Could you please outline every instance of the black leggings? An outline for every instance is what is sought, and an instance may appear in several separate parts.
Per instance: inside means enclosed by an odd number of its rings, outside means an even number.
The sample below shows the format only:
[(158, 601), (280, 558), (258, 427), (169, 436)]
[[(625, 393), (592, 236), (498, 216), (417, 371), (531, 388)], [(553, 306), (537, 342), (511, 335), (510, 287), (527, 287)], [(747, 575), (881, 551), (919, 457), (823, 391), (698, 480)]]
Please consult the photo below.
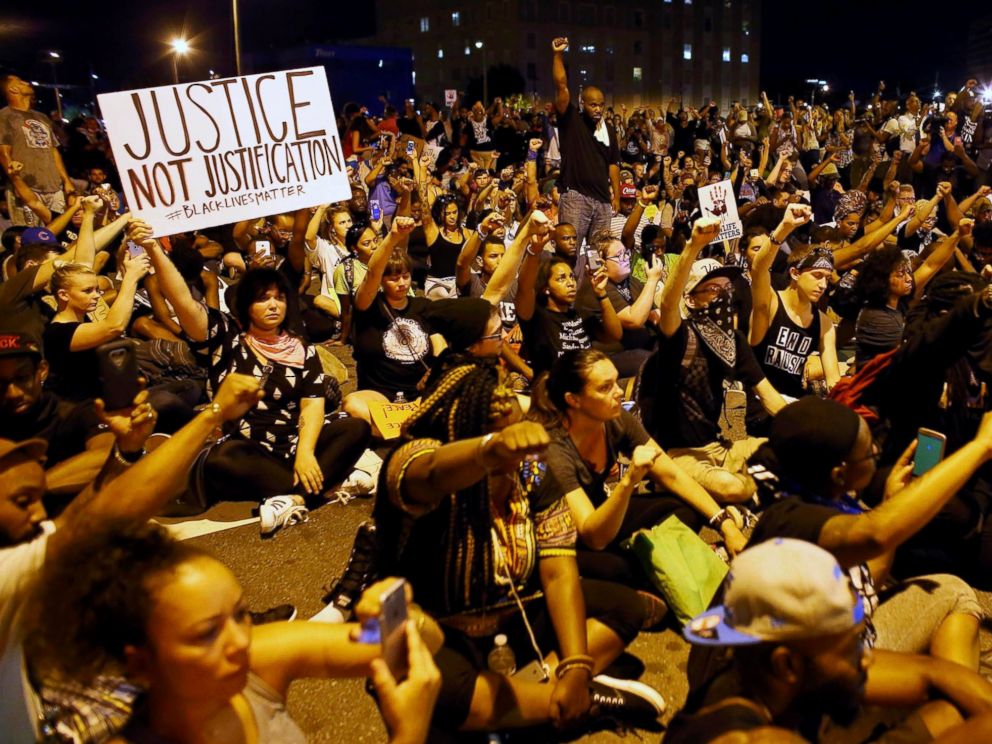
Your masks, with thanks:
[(611, 581), (637, 588), (650, 586), (639, 560), (633, 553), (621, 547), (621, 543), (638, 530), (650, 528), (660, 523), (673, 514), (696, 533), (702, 526), (702, 517), (678, 497), (667, 495), (632, 496), (617, 536), (602, 550), (591, 550), (579, 544), (577, 558), (580, 574), (584, 578)]
[[(230, 439), (211, 448), (204, 464), (204, 480), (207, 496), (211, 503), (222, 501), (262, 501), (272, 496), (293, 493), (303, 494), (302, 486), (294, 486), (293, 460), (272, 454), (259, 443), (245, 439)], [(369, 424), (359, 419), (343, 418), (324, 422), (315, 450), (315, 456), (323, 471), (325, 490), (345, 480), (368, 445), (371, 435)], [(324, 501), (318, 494), (309, 505), (314, 506)]]

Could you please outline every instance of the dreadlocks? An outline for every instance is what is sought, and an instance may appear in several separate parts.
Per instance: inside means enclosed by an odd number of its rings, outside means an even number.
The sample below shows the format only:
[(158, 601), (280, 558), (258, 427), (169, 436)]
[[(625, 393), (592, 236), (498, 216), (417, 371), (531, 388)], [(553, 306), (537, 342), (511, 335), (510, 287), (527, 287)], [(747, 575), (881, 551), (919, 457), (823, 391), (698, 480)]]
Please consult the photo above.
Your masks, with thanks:
[[(490, 430), (494, 420), (508, 413), (515, 397), (512, 391), (502, 385), (498, 366), (492, 361), (479, 360), (451, 367), (427, 393), (418, 409), (404, 424), (403, 433), (406, 439), (433, 439), (446, 443), (482, 436)], [(488, 588), (494, 584), (495, 574), (490, 543), (491, 518), (488, 479), (484, 479), (450, 499), (448, 522), (449, 537), (445, 563), (443, 600), (446, 610), (456, 613), (472, 606), (486, 606)], [(397, 534), (397, 544), (403, 543), (402, 537)]]

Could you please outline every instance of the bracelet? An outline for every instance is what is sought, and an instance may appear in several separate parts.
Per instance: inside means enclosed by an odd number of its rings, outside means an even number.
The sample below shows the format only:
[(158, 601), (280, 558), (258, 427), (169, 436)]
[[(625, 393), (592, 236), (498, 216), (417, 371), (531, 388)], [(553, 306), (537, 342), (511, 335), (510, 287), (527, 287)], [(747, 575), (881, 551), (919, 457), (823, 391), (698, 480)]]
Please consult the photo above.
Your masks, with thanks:
[(608, 296), (605, 294), (601, 295), (595, 295), (597, 301), (601, 302), (608, 299)]
[(586, 670), (591, 678), (594, 664), (592, 657), (583, 655), (574, 655), (561, 660), (557, 666), (555, 672), (555, 676), (557, 680), (561, 680), (564, 675), (573, 669), (582, 669)]
[(479, 237), (483, 242), (487, 240), (489, 236), (488, 234), (483, 232), (482, 230), (477, 228), (476, 232)]
[(529, 150), (527, 156), (527, 161), (535, 161), (538, 159), (539, 153), (535, 151)]
[(117, 443), (114, 444), (113, 451), (114, 459), (120, 464), (127, 466), (137, 463), (145, 453), (145, 450), (143, 449), (136, 453), (125, 453), (121, 451)]
[(536, 257), (543, 253), (543, 247), (536, 252), (532, 251), (529, 244), (525, 249), (526, 253), (531, 256)]
[(708, 520), (708, 524), (715, 529), (720, 529), (725, 521), (729, 520), (733, 520), (733, 515), (729, 512), (727, 508), (723, 508)]
[(643, 209), (647, 209), (651, 204), (651, 202), (645, 203), (640, 200), (638, 200), (638, 202), (639, 206)]
[(475, 455), (475, 462), (488, 472), (492, 469), (485, 464), (485, 449), (493, 438), (496, 436), (495, 433), (488, 433), (480, 439)]
[(769, 236), (770, 243), (776, 246), (780, 246), (786, 241), (782, 240), (777, 240), (773, 237)]

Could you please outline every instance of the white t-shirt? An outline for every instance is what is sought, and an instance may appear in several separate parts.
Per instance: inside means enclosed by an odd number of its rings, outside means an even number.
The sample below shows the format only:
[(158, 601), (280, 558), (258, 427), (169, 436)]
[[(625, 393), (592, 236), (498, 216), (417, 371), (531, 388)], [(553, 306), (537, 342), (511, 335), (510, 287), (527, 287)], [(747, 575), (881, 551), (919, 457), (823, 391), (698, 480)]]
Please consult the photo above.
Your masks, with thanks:
[(347, 250), (336, 246), (329, 241), (321, 237), (316, 237), (314, 250), (306, 248), (306, 253), (312, 264), (321, 272), (321, 294), (336, 299), (334, 288), (333, 277), (334, 270), (343, 257), (348, 255)]
[(27, 679), (21, 646), (25, 630), (19, 626), (30, 586), (41, 570), (46, 556), (48, 537), (56, 530), (53, 522), (47, 521), (42, 523), (43, 534), (31, 541), (0, 550), (0, 733), (0, 737), (7, 744), (31, 744), (37, 740), (36, 723), (38, 719), (39, 705)]

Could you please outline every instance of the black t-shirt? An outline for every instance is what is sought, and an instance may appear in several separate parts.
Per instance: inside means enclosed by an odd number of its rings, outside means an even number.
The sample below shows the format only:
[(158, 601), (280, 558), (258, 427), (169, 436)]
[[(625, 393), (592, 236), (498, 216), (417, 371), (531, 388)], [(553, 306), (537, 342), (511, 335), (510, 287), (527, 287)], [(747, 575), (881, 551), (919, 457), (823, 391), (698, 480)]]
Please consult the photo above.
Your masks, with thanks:
[(565, 351), (591, 348), (591, 340), (602, 323), (599, 314), (585, 315), (573, 308), (564, 313), (552, 311), (541, 305), (537, 305), (530, 320), (519, 320), (523, 334), (524, 346), (535, 375), (550, 369), (556, 359)]
[[(741, 381), (746, 388), (753, 388), (766, 377), (741, 331), (735, 331), (736, 365), (731, 369), (711, 351), (701, 339), (696, 338), (696, 360), (686, 358), (690, 332), (688, 322), (683, 322), (672, 337), (659, 334), (657, 350), (649, 357), (641, 373), (639, 401), (645, 428), (663, 448), (698, 447), (718, 440), (720, 431), (718, 421), (722, 409), (725, 381)], [(697, 408), (702, 415), (689, 415), (690, 408)], [(698, 363), (701, 368), (700, 372), (693, 371)]]
[(84, 451), (88, 440), (100, 432), (100, 423), (92, 406), (75, 404), (61, 400), (49, 391), (43, 391), (37, 402), (23, 414), (0, 417), (0, 437), (16, 442), (34, 438), (42, 439), (48, 442), (45, 466), (49, 467)]
[(55, 311), (41, 300), (41, 293), (34, 291), (34, 282), (40, 267), (34, 266), (23, 270), (7, 281), (0, 284), (0, 315), (3, 319), (5, 328), (9, 330), (20, 330), (30, 333), (37, 338), (43, 334), (46, 325), (54, 317)]
[(791, 496), (777, 501), (763, 511), (756, 527), (749, 541), (750, 546), (770, 539), (782, 537), (803, 540), (817, 545), (823, 526), (830, 518), (837, 516), (839, 512), (835, 509), (825, 506), (807, 503), (797, 496)]
[(577, 109), (572, 102), (558, 117), (558, 125), (562, 160), (561, 175), (558, 185), (561, 191), (573, 190), (601, 202), (610, 202), (610, 187), (609, 166), (620, 164), (620, 152), (616, 134), (612, 126), (606, 125), (609, 147), (594, 138), (591, 124)]
[(72, 336), (82, 324), (81, 322), (50, 323), (45, 330), (43, 339), (46, 359), (49, 363), (49, 376), (46, 382), (47, 387), (63, 399), (71, 401), (83, 401), (98, 397), (101, 393), (98, 358), (95, 348), (82, 351), (71, 351)]
[[(620, 342), (603, 343), (593, 342), (594, 347), (609, 354), (628, 349), (650, 349), (653, 345), (653, 338), (648, 328), (625, 328)], [(616, 314), (633, 304), (643, 291), (643, 282), (631, 276), (626, 286), (631, 298), (625, 297), (618, 285), (611, 280), (607, 282), (605, 292)], [(588, 275), (587, 275), (580, 286), (576, 299), (576, 307), (582, 314), (591, 314), (600, 310), (600, 304)]]
[(430, 331), (420, 316), (430, 301), (422, 297), (411, 297), (404, 309), (387, 308), (385, 300), (380, 293), (366, 311), (355, 308), (353, 319), (354, 354), (359, 389), (375, 390), (392, 399), (397, 392), (403, 392), (407, 400), (418, 398), (417, 384), (425, 375), (432, 358)]
[(550, 432), (551, 440), (546, 456), (549, 471), (554, 477), (549, 483), (554, 485), (563, 496), (581, 487), (596, 508), (607, 498), (606, 484), (620, 455), (630, 457), (636, 447), (647, 443), (650, 438), (641, 423), (628, 411), (622, 409), (620, 417), (605, 422), (607, 458), (603, 471), (598, 471), (588, 462), (583, 459), (570, 436), (562, 427)]
[(762, 707), (745, 697), (745, 692), (734, 669), (728, 667), (707, 685), (706, 689), (696, 696), (691, 695), (684, 708), (677, 713), (668, 726), (664, 739), (665, 744), (706, 744), (732, 732), (745, 732), (774, 725)]

